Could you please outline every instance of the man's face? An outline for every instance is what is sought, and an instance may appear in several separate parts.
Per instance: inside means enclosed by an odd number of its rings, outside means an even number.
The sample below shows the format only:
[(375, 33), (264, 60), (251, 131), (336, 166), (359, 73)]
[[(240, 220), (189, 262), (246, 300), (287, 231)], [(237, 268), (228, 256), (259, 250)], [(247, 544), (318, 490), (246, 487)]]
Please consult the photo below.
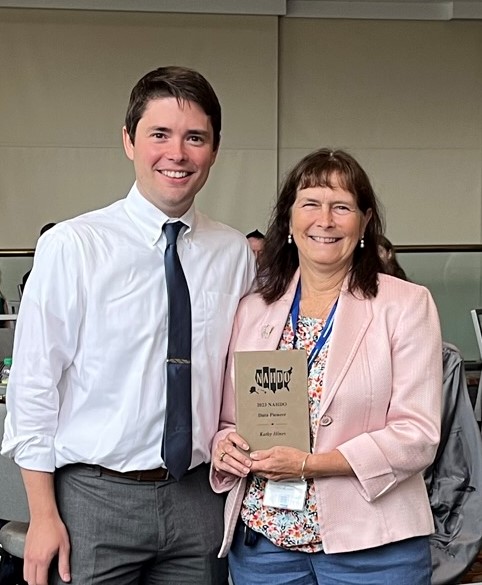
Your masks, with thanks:
[(256, 257), (257, 258), (259, 254), (262, 250), (263, 249), (264, 241), (262, 238), (250, 237), (249, 236), (248, 241), (250, 246)]
[(137, 126), (135, 136), (135, 144), (131, 142), (125, 126), (123, 130), (123, 139), (125, 151), (129, 159), (134, 163), (137, 185), (141, 194), (149, 201), (170, 217), (180, 217), (189, 209), (196, 195), (206, 181), (211, 167), (216, 158), (217, 151), (213, 151), (213, 131), (210, 119), (196, 103), (188, 101), (179, 103), (174, 96), (151, 100)]

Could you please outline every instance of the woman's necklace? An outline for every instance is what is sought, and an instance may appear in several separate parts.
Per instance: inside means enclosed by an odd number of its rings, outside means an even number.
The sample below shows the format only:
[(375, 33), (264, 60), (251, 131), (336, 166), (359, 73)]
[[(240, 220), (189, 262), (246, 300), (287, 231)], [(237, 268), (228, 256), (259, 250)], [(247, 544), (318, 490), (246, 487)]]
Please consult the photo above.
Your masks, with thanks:
[[(316, 289), (318, 287), (301, 286), (302, 296), (300, 303), (300, 314), (306, 317), (310, 317), (323, 320), (326, 320), (332, 306), (339, 296), (342, 286), (343, 281), (346, 276), (345, 272), (340, 277), (331, 278), (332, 282), (325, 292)], [(320, 302), (327, 298), (327, 294), (329, 298), (327, 303), (325, 301), (320, 310)], [(303, 290), (306, 293), (303, 295)]]
[(331, 307), (340, 294), (338, 290), (320, 310), (319, 299), (316, 297), (309, 297), (302, 300), (300, 307), (301, 311), (300, 311), (303, 316), (316, 318), (324, 320), (327, 316)]

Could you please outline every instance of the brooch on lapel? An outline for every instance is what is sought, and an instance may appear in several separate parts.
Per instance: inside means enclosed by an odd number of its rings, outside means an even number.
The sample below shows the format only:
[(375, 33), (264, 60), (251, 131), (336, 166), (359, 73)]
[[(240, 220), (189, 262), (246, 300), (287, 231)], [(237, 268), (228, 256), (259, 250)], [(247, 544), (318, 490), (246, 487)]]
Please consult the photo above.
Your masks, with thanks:
[(261, 328), (261, 337), (267, 339), (271, 334), (274, 328), (274, 327), (269, 324), (265, 325)]

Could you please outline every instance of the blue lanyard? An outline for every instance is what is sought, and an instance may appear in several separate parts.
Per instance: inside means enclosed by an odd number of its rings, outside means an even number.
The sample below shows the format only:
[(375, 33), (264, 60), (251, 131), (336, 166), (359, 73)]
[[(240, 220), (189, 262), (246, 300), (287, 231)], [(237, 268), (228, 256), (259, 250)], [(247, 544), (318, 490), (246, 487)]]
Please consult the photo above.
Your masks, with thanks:
[[(316, 343), (308, 357), (308, 374), (309, 374), (314, 363), (321, 350), (325, 345), (331, 334), (333, 328), (334, 318), (338, 301), (337, 299), (328, 316), (324, 326)], [(296, 348), (297, 338), (297, 331), (301, 293), (301, 283), (299, 282), (290, 312), (294, 336), (293, 341), (293, 348)]]

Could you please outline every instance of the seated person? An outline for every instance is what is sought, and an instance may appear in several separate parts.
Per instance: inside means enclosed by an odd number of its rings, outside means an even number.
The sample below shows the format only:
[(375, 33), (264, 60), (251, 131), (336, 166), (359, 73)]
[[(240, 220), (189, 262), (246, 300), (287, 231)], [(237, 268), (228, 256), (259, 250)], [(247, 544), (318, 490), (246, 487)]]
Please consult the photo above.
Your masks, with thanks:
[[(7, 300), (1, 290), (0, 291), (0, 315), (9, 315), (10, 313), (10, 309), (9, 311)], [(0, 327), (10, 327), (10, 321), (0, 321)]]
[(264, 245), (264, 234), (257, 229), (245, 235), (257, 259), (259, 254), (262, 250)]
[(391, 243), (389, 239), (382, 235), (379, 235), (377, 239), (378, 243), (378, 252), (383, 264), (384, 272), (389, 275), (394, 276), (403, 280), (408, 280), (405, 272), (398, 262), (393, 244)]

